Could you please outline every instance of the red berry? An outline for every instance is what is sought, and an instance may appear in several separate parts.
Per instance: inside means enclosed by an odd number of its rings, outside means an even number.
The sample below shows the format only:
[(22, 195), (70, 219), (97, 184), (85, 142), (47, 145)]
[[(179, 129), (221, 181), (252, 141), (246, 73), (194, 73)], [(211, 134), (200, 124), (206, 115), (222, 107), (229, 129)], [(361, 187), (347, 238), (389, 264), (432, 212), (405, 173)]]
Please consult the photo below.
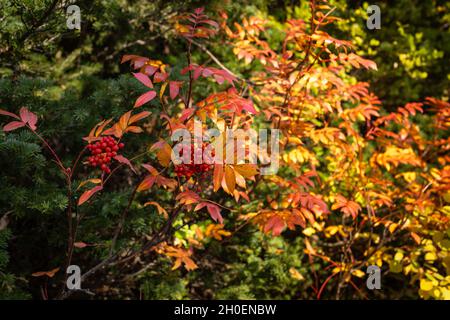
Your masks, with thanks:
[(120, 143), (118, 144), (119, 148), (123, 148), (124, 147), (124, 143)]

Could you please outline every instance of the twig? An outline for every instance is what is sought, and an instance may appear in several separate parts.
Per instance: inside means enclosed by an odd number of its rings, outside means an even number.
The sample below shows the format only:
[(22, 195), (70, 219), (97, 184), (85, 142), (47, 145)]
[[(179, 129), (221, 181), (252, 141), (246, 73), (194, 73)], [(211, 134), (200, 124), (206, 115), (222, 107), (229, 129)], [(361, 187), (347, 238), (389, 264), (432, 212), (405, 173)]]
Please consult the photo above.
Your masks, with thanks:
[(112, 240), (110, 250), (110, 255), (112, 255), (113, 251), (114, 251), (117, 240), (123, 228), (124, 224), (126, 218), (132, 203), (134, 199), (137, 192), (138, 186), (139, 188), (139, 184), (138, 182), (133, 190), (131, 195), (129, 199), (127, 207), (124, 210), (122, 214), (121, 219), (117, 227)]

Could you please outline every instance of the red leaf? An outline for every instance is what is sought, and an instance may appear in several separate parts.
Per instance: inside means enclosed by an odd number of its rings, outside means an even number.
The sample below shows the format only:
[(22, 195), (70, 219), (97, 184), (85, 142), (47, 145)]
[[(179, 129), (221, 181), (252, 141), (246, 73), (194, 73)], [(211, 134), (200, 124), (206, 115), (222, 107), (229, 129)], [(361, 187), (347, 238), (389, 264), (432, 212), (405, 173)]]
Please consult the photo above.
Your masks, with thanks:
[(157, 67), (149, 65), (148, 65), (143, 68), (144, 69), (144, 73), (148, 75), (148, 76), (152, 76), (158, 69)]
[(157, 176), (147, 176), (141, 183), (138, 187), (137, 191), (139, 192), (150, 189), (152, 187), (156, 180)]
[(215, 76), (214, 74), (214, 78), (218, 84), (223, 84), (224, 82), (224, 78), (221, 76), (216, 74)]
[(208, 202), (204, 202), (197, 204), (195, 208), (194, 207), (194, 211), (198, 211), (205, 207), (206, 205), (207, 207)]
[(30, 127), (33, 131), (37, 129), (36, 125), (37, 121), (37, 117), (35, 113), (29, 112), (29, 119), (28, 123)]
[(27, 108), (23, 107), (20, 110), (20, 117), (23, 122), (28, 124), (33, 131), (36, 130), (37, 117), (34, 113), (30, 112)]
[(243, 103), (242, 106), (242, 110), (244, 110), (248, 111), (248, 112), (253, 114), (257, 114), (257, 112), (253, 105), (254, 104), (250, 101), (247, 102), (249, 103)]
[(84, 192), (81, 196), (78, 202), (78, 206), (82, 205), (85, 202), (97, 192), (103, 189), (103, 187), (101, 186), (97, 186), (93, 188)]
[(174, 81), (170, 81), (169, 86), (170, 96), (173, 101), (178, 94), (180, 89), (181, 83), (179, 82)]
[(212, 20), (201, 20), (200, 22), (211, 25), (212, 26), (216, 28), (220, 28), (219, 27), (218, 23)]
[(12, 113), (2, 109), (0, 109), (0, 114), (13, 117), (19, 120), (21, 119), (16, 115)]
[(207, 205), (207, 209), (213, 220), (217, 222), (218, 221), (221, 225), (223, 222), (223, 218), (220, 213), (220, 209), (217, 205), (209, 203)]
[(142, 164), (141, 166), (143, 167), (153, 175), (155, 176), (158, 175), (158, 171), (152, 166), (147, 164)]
[(27, 123), (29, 120), (29, 114), (28, 110), (24, 107), (22, 107), (19, 112), (20, 117), (23, 122)]
[(152, 113), (149, 111), (143, 111), (130, 117), (128, 124), (132, 124), (149, 116)]
[(156, 179), (156, 183), (160, 186), (171, 189), (175, 188), (177, 184), (177, 181), (173, 179), (162, 177), (164, 176), (158, 175)]
[(274, 236), (276, 236), (280, 235), (285, 226), (285, 224), (283, 220), (279, 217), (276, 215), (274, 215), (268, 220), (264, 230), (266, 233), (270, 231), (271, 229), (273, 237)]
[(3, 131), (8, 132), (6, 131), (11, 131), (24, 126), (27, 125), (23, 122), (19, 121), (12, 121), (3, 127)]
[(197, 80), (202, 73), (203, 72), (203, 68), (201, 67), (197, 67), (199, 68), (194, 69), (194, 73), (193, 76), (194, 80)]
[(86, 243), (82, 242), (75, 242), (74, 245), (74, 247), (79, 248), (84, 248), (88, 246)]
[(169, 74), (165, 73), (156, 72), (153, 79), (155, 83), (163, 82), (167, 79), (168, 75)]
[(153, 151), (154, 150), (163, 148), (164, 146), (167, 142), (163, 140), (161, 140), (155, 143), (150, 147), (150, 151)]
[(130, 161), (128, 159), (121, 155), (117, 155), (113, 158), (116, 160), (121, 163), (125, 164), (130, 167), (131, 171), (132, 170), (135, 174), (136, 172)]
[(183, 122), (189, 118), (195, 113), (196, 109), (194, 108), (188, 108), (183, 110), (179, 119), (179, 121)]
[(183, 75), (187, 73), (189, 71), (194, 69), (193, 65), (190, 65), (186, 67), (181, 70), (180, 74)]
[(135, 55), (124, 55), (122, 58), (121, 63), (127, 62), (128, 61), (133, 60), (137, 58), (139, 58), (139, 56)]
[(195, 14), (199, 15), (199, 14), (203, 13), (204, 9), (203, 7), (198, 7), (200, 8), (197, 8), (194, 10)]
[(124, 55), (121, 61), (121, 63), (128, 62), (126, 61), (131, 61), (131, 66), (132, 64), (135, 69), (142, 67), (145, 63), (145, 62), (149, 60), (148, 58), (135, 55)]
[(202, 74), (203, 77), (207, 77), (214, 74), (212, 70), (213, 69), (204, 68)]
[(205, 78), (211, 76), (213, 76), (216, 81), (221, 85), (225, 81), (229, 82), (230, 84), (234, 86), (234, 81), (237, 80), (235, 76), (231, 75), (228, 71), (211, 67), (206, 67), (200, 66), (196, 64), (192, 64), (184, 68), (181, 72), (182, 75), (189, 71), (193, 71), (193, 79), (196, 80), (201, 76)]
[(135, 78), (137, 79), (143, 84), (149, 88), (153, 88), (153, 84), (148, 76), (142, 73), (132, 73)]
[(140, 96), (136, 101), (134, 107), (139, 107), (146, 103), (150, 101), (157, 96), (155, 91), (148, 91)]

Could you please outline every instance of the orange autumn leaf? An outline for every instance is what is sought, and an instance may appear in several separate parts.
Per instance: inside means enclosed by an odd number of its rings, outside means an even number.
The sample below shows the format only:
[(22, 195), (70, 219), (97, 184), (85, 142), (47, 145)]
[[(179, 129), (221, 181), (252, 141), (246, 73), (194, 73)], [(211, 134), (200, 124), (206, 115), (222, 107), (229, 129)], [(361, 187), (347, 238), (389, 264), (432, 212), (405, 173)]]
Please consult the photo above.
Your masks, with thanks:
[(224, 225), (222, 224), (209, 224), (206, 228), (205, 232), (205, 236), (213, 238), (219, 241), (220, 241), (224, 238), (222, 237), (227, 237), (231, 236), (231, 232), (224, 230)]
[(103, 189), (103, 186), (97, 186), (93, 188), (84, 192), (80, 197), (78, 202), (78, 206), (82, 205), (84, 203), (91, 198), (94, 194)]
[(361, 207), (356, 202), (348, 200), (344, 197), (341, 195), (337, 195), (336, 198), (336, 203), (332, 205), (331, 209), (333, 210), (338, 209), (345, 214), (351, 216), (355, 219), (358, 214), (358, 213), (361, 209)]
[(181, 192), (181, 193), (177, 195), (176, 200), (179, 201), (180, 204), (184, 205), (188, 205), (192, 204), (197, 203), (201, 200), (201, 197), (196, 193), (193, 191), (189, 190), (187, 191)]
[(49, 271), (43, 271), (32, 273), (32, 276), (37, 277), (46, 276), (50, 278), (54, 277), (54, 275), (61, 269), (58, 267)]
[(175, 258), (175, 261), (172, 270), (176, 270), (177, 269), (182, 265), (189, 271), (197, 269), (198, 267), (195, 263), (191, 258), (192, 252), (188, 250), (167, 245), (165, 248), (164, 252), (167, 256)]
[(224, 166), (220, 164), (215, 164), (214, 167), (213, 178), (213, 182), (214, 192), (217, 192), (221, 185), (221, 184), (223, 177), (224, 172), (223, 169)]
[(166, 142), (162, 140), (153, 145), (150, 149), (152, 151), (157, 150), (157, 157), (160, 164), (165, 167), (168, 167), (171, 161), (172, 149), (170, 145)]
[(234, 191), (236, 183), (236, 179), (234, 170), (231, 166), (227, 165), (225, 165), (224, 168), (224, 178), (227, 192), (232, 194)]
[(156, 207), (159, 214), (164, 216), (164, 218), (168, 219), (168, 214), (166, 210), (158, 203), (154, 201), (150, 201), (145, 203), (144, 206), (148, 206), (151, 205)]

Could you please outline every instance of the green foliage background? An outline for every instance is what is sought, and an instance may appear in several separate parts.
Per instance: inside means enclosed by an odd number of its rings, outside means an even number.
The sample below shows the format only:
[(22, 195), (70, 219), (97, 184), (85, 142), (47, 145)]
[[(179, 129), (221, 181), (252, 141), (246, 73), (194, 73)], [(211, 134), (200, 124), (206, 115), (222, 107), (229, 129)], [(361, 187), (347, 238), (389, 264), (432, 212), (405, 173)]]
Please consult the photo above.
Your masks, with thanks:
[[(60, 0), (0, 0), (0, 107), (16, 113), (24, 104), (39, 116), (39, 127), (68, 165), (83, 146), (82, 138), (101, 119), (118, 116), (130, 108), (143, 88), (128, 74), (128, 67), (118, 64), (122, 55), (128, 53), (143, 55), (181, 67), (185, 62), (183, 42), (176, 38), (171, 27), (174, 15), (203, 5), (212, 15), (224, 7), (233, 21), (255, 13), (267, 18), (275, 25), (286, 19), (307, 16), (307, 1), (269, 0), (245, 1), (206, 1), (86, 0), (73, 2), (81, 8), (82, 27), (80, 31), (67, 29), (65, 9)], [(321, 272), (321, 265), (310, 265), (303, 255), (303, 243), (293, 234), (271, 239), (250, 226), (242, 229), (238, 235), (223, 242), (212, 240), (202, 255), (195, 257), (200, 268), (192, 272), (172, 271), (170, 261), (161, 257), (149, 257), (147, 270), (131, 278), (127, 276), (131, 270), (114, 270), (83, 285), (87, 287), (118, 279), (113, 286), (103, 288), (102, 296), (115, 298), (178, 299), (184, 298), (249, 299), (314, 299), (314, 294), (308, 287), (315, 280), (313, 274)], [(42, 279), (30, 276), (33, 272), (53, 269), (62, 263), (66, 234), (65, 210), (67, 206), (63, 178), (35, 137), (23, 129), (7, 135), (0, 133), (0, 216), (10, 211), (8, 227), (0, 231), (0, 299), (41, 298)], [(379, 72), (355, 74), (358, 78), (369, 81), (386, 108), (392, 108), (409, 101), (417, 101), (429, 96), (447, 98), (450, 76), (450, 4), (446, 1), (376, 1), (381, 8), (382, 26), (381, 30), (368, 30), (365, 25), (367, 2), (337, 0), (332, 2), (342, 19), (332, 31), (340, 37), (354, 40), (358, 53), (377, 62)], [(82, 208), (85, 220), (78, 236), (83, 242), (106, 244), (86, 249), (76, 249), (74, 261), (90, 267), (107, 254), (108, 235), (115, 226), (120, 212), (126, 204), (133, 182), (139, 178), (124, 170), (109, 187), (90, 207)], [(131, 244), (133, 238), (143, 233), (150, 233), (159, 218), (153, 207), (132, 207), (124, 232), (119, 240), (119, 245)], [(393, 277), (390, 288), (377, 298), (417, 297), (416, 291)], [(136, 155), (157, 138), (158, 122), (152, 136), (132, 136), (127, 141), (127, 153)], [(238, 70), (238, 63), (228, 48), (213, 43), (210, 48), (230, 70)], [(289, 272), (292, 267), (303, 275), (305, 279), (294, 279)], [(193, 60), (208, 59), (201, 52), (195, 52)], [(156, 190), (153, 195), (157, 199), (169, 196)], [(149, 108), (157, 113), (159, 105), (155, 103)], [(1, 117), (0, 125), (7, 120)]]

